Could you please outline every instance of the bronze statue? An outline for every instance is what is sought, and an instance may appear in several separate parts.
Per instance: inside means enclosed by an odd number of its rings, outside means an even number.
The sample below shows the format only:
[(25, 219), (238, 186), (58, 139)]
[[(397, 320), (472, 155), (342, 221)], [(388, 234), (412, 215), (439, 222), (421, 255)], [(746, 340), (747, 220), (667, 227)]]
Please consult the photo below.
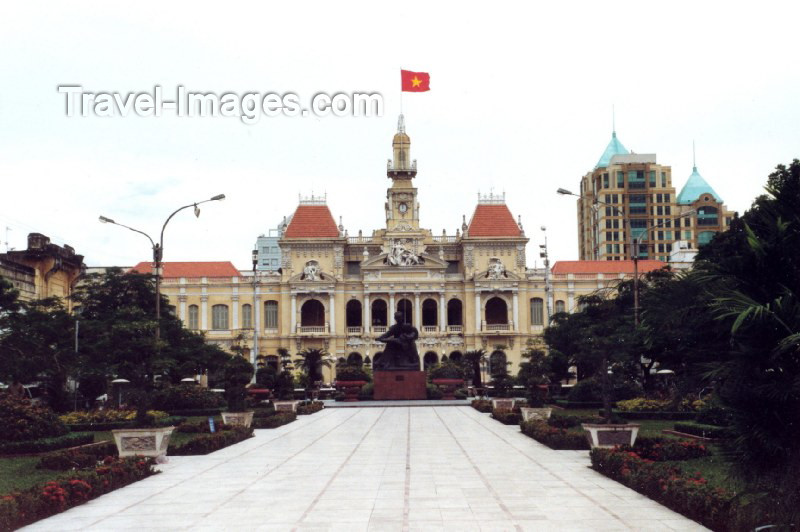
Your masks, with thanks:
[(396, 323), (389, 328), (386, 333), (377, 338), (378, 341), (386, 344), (386, 348), (380, 356), (376, 358), (374, 365), (376, 370), (420, 370), (419, 357), (415, 342), (419, 335), (417, 329), (403, 320), (403, 313), (397, 311), (394, 316)]

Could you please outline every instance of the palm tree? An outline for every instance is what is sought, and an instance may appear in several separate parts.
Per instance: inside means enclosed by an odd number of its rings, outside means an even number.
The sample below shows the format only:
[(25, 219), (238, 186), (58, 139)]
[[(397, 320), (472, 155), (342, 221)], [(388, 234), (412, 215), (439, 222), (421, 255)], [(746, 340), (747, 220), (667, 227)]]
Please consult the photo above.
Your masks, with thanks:
[(297, 353), (299, 357), (294, 361), (307, 377), (307, 387), (313, 387), (316, 382), (323, 381), (322, 368), (331, 366), (329, 355), (324, 349), (314, 348), (307, 348)]
[(478, 349), (476, 350), (471, 350), (464, 353), (462, 364), (463, 365), (468, 378), (472, 379), (473, 386), (478, 387), (482, 387), (481, 368), (481, 362), (486, 359), (486, 353), (484, 349)]

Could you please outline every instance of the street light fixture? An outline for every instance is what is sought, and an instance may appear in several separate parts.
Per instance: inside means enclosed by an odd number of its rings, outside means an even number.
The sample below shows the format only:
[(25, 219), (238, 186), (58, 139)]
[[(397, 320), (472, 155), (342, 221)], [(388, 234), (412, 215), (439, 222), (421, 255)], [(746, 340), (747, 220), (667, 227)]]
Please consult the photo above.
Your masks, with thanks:
[(198, 205), (212, 201), (218, 201), (226, 198), (224, 194), (219, 194), (209, 199), (183, 206), (177, 209), (169, 215), (163, 225), (161, 230), (159, 243), (155, 243), (151, 237), (146, 233), (142, 231), (117, 222), (110, 218), (103, 216), (99, 216), (100, 223), (108, 223), (120, 226), (145, 236), (150, 242), (153, 252), (154, 273), (156, 282), (156, 297), (155, 304), (156, 314), (155, 347), (157, 351), (160, 338), (160, 288), (161, 260), (163, 256), (163, 250), (164, 232), (167, 225), (174, 215), (181, 211), (190, 207), (194, 207), (195, 216), (199, 217), (200, 211)]
[(257, 369), (258, 351), (258, 330), (260, 326), (259, 313), (258, 314), (259, 307), (258, 303), (257, 288), (258, 280), (257, 275), (258, 253), (258, 249), (253, 249), (252, 252), (253, 289), (253, 308), (251, 314), (251, 324), (253, 327), (253, 341), (254, 345), (251, 354), (251, 362), (254, 368), (254, 373), (251, 382), (255, 383)]

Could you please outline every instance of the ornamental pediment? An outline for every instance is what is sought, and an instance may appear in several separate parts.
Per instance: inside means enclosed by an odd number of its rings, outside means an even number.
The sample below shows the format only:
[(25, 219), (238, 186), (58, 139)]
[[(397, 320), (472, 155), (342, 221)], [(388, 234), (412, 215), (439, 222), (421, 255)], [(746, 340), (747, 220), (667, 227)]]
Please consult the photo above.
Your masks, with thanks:
[(413, 260), (395, 260), (397, 256), (390, 253), (384, 253), (370, 258), (361, 264), (361, 270), (413, 271), (421, 271), (446, 269), (448, 265), (446, 261), (424, 253), (419, 255), (415, 255)]

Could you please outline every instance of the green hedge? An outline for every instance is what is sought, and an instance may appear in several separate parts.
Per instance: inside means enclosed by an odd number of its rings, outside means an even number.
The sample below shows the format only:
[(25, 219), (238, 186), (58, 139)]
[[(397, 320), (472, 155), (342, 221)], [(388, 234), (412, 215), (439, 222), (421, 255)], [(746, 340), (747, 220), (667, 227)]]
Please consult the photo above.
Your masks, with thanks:
[(154, 460), (150, 458), (133, 457), (124, 459), (108, 457), (100, 464), (89, 470), (74, 472), (67, 477), (41, 484), (25, 490), (4, 495), (0, 499), (0, 530), (14, 530), (42, 519), (56, 514), (112, 491), (147, 477), (155, 473), (153, 468)]
[(320, 411), (324, 408), (324, 404), (319, 401), (314, 401), (303, 404), (298, 405), (297, 410), (297, 415), (309, 415)]
[(502, 423), (506, 425), (517, 425), (522, 421), (522, 417), (521, 413), (512, 411), (502, 410), (494, 410), (492, 413), (492, 417)]
[(171, 416), (193, 417), (200, 416), (219, 416), (223, 410), (223, 408), (198, 408), (196, 409), (169, 409), (168, 412)]
[(707, 425), (693, 422), (680, 422), (674, 424), (674, 430), (680, 432), (706, 438), (719, 439), (731, 438), (731, 433), (730, 428), (711, 425)]
[[(677, 412), (655, 411), (624, 411), (613, 409), (613, 415), (616, 415), (626, 419), (635, 420), (692, 420), (696, 418), (697, 414), (696, 412)], [(601, 411), (598, 415), (602, 415)]]
[(73, 449), (52, 452), (42, 456), (36, 466), (37, 469), (47, 469), (61, 471), (66, 471), (76, 469), (81, 469), (92, 468), (100, 461), (109, 456), (114, 457), (118, 452), (115, 443), (111, 441), (104, 441), (99, 443)]
[(551, 426), (540, 420), (525, 421), (520, 424), (522, 432), (526, 435), (546, 445), (552, 449), (559, 450), (586, 450), (590, 448), (586, 435), (583, 433), (574, 432), (561, 428)]
[(83, 433), (68, 433), (68, 434), (51, 438), (43, 438), (35, 440), (15, 442), (4, 442), (0, 443), (0, 455), (5, 454), (9, 455), (16, 454), (33, 454), (51, 451), (88, 444), (94, 442), (94, 435)]
[(481, 399), (476, 399), (471, 402), (471, 406), (480, 412), (485, 413), (492, 413), (492, 404), (491, 400)]
[(253, 418), (252, 427), (258, 429), (267, 429), (276, 428), (292, 422), (296, 420), (297, 416), (294, 412), (282, 412), (266, 417)]
[[(87, 432), (108, 431), (129, 428), (135, 428), (135, 421), (120, 421), (118, 422), (96, 423), (70, 424), (66, 426), (73, 432)], [(159, 427), (163, 427), (182, 424), (185, 421), (186, 417), (173, 415), (168, 417), (155, 420), (154, 425)]]
[(181, 445), (169, 449), (168, 455), (174, 456), (205, 455), (210, 453), (240, 442), (253, 436), (253, 428), (234, 427), (229, 429), (224, 430), (211, 434), (204, 434), (193, 439)]
[(603, 402), (581, 402), (565, 400), (556, 400), (557, 405), (567, 409), (582, 409), (599, 408), (603, 407)]
[(620, 449), (634, 452), (643, 459), (659, 462), (668, 461), (682, 461), (695, 459), (707, 456), (710, 454), (705, 446), (699, 442), (694, 440), (682, 440), (670, 439), (659, 437), (646, 437), (642, 436), (637, 438), (634, 446), (620, 446)]

